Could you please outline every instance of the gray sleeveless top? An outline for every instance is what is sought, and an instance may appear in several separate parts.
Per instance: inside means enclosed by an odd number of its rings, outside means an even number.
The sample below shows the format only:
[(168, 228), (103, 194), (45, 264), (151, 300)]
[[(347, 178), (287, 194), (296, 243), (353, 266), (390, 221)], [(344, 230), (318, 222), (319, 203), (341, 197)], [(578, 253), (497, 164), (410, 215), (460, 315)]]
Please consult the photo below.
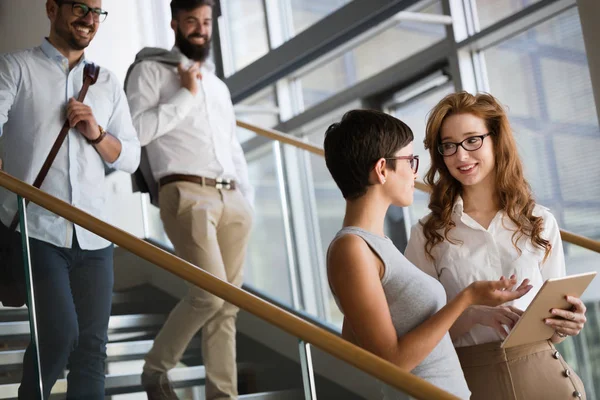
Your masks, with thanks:
[[(383, 262), (385, 271), (381, 281), (389, 308), (393, 324), (399, 337), (414, 329), (442, 308), (446, 303), (446, 295), (443, 287), (440, 282), (423, 272), (406, 259), (389, 238), (380, 236), (356, 227), (346, 227), (339, 231), (333, 241), (347, 234), (352, 234), (360, 237), (368, 244), (371, 249)], [(448, 332), (433, 350), (411, 373), (420, 377), (438, 387), (462, 399), (469, 399), (470, 395), (457, 355)], [(406, 398), (387, 386), (384, 390), (384, 399)], [(339, 308), (339, 300), (334, 296)]]

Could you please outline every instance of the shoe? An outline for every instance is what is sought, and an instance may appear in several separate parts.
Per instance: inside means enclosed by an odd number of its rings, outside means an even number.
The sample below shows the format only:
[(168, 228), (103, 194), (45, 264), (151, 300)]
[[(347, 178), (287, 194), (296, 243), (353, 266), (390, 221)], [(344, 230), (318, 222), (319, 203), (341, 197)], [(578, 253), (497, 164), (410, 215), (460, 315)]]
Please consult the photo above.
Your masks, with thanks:
[(168, 377), (166, 372), (160, 372), (143, 372), (141, 378), (142, 387), (147, 394), (148, 400), (179, 400), (178, 396), (174, 393), (173, 387)]

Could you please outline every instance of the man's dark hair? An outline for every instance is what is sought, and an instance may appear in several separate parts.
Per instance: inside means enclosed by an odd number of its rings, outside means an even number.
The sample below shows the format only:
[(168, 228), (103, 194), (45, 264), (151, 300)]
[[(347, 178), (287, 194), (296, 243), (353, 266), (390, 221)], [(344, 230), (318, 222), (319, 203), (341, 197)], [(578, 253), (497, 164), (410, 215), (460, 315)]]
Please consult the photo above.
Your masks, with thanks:
[(214, 10), (215, 4), (215, 0), (172, 0), (170, 6), (171, 7), (172, 19), (177, 19), (178, 13), (181, 11), (190, 11), (202, 6), (211, 6)]
[[(413, 134), (411, 130), (405, 123), (390, 115), (374, 110), (354, 110), (346, 113), (340, 122), (330, 125), (325, 134), (324, 145), (325, 159), (327, 167), (345, 199), (350, 200), (356, 199), (365, 194), (369, 185), (369, 175), (376, 162), (381, 158), (393, 157), (397, 151), (406, 146), (413, 140)], [(396, 160), (387, 160), (387, 166), (395, 170)]]

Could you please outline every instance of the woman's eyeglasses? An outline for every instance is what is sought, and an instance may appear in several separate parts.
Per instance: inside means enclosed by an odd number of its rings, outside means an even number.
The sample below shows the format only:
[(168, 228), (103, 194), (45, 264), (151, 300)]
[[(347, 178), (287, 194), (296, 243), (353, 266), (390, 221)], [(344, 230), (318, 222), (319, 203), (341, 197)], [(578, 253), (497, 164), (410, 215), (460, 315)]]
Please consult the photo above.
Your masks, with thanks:
[(482, 147), (484, 138), (492, 134), (493, 133), (486, 133), (486, 134), (474, 136), (469, 137), (460, 142), (456, 143), (452, 142), (446, 142), (442, 143), (437, 146), (438, 151), (442, 156), (446, 157), (454, 155), (457, 151), (459, 146), (463, 147), (467, 151), (476, 151)]
[(391, 159), (398, 160), (409, 160), (411, 169), (412, 169), (415, 174), (418, 172), (419, 162), (419, 156), (417, 155), (413, 155), (409, 156), (401, 156), (384, 158), (387, 160), (393, 160)]

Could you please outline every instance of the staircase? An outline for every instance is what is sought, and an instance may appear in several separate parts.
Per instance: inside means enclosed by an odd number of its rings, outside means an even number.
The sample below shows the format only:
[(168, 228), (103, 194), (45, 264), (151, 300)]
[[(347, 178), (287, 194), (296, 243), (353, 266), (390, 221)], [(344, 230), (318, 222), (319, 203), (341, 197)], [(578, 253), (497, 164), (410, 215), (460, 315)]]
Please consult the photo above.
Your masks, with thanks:
[[(152, 341), (175, 303), (174, 299), (157, 289), (149, 286), (144, 286), (113, 294), (113, 308), (109, 324), (106, 371), (106, 398), (116, 400), (145, 399), (140, 380), (144, 357), (152, 345)], [(238, 386), (241, 399), (295, 400), (304, 398), (300, 367), (286, 359), (281, 360), (269, 349), (238, 333)], [(0, 308), (0, 399), (16, 399), (21, 375), (21, 366), (25, 348), (29, 340), (29, 326), (27, 309)], [(178, 366), (168, 374), (180, 399), (204, 399), (205, 372), (200, 349), (200, 341), (197, 336), (191, 343)], [(66, 392), (66, 372), (53, 388), (51, 399), (64, 399)]]

